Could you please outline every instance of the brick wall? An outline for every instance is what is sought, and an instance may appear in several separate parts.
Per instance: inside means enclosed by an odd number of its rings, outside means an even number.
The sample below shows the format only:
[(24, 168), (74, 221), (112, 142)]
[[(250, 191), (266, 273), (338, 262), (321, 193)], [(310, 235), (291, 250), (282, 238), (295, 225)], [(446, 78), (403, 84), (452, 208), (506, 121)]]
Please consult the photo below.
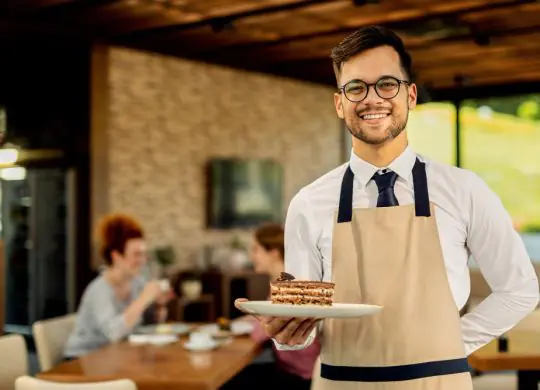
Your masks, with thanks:
[[(316, 85), (119, 48), (102, 48), (99, 58), (106, 71), (96, 72), (96, 78), (105, 77), (101, 89), (94, 87), (94, 106), (102, 112), (93, 111), (93, 152), (94, 184), (93, 197), (101, 198), (93, 212), (94, 220), (107, 211), (128, 212), (141, 219), (148, 233), (150, 244), (173, 244), (177, 250), (180, 266), (185, 266), (202, 245), (228, 241), (235, 232), (210, 231), (205, 228), (204, 164), (213, 157), (274, 158), (285, 166), (284, 185), (284, 207), (301, 187), (341, 163), (341, 132), (333, 105), (332, 89)], [(247, 241), (250, 232), (240, 232)]]

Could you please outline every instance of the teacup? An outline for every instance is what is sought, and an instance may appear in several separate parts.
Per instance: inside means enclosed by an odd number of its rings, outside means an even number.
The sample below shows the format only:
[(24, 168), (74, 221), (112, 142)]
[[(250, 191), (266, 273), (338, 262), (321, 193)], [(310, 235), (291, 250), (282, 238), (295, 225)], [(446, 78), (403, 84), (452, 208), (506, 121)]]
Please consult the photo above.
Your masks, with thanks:
[(189, 336), (189, 343), (194, 346), (203, 346), (208, 345), (213, 343), (213, 341), (211, 335), (207, 333), (201, 332), (191, 332)]

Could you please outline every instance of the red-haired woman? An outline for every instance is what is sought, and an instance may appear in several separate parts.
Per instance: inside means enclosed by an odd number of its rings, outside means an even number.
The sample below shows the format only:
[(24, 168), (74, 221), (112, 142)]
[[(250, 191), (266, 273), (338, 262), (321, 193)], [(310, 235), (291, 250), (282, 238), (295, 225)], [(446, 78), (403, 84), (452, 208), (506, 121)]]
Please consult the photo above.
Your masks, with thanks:
[(78, 309), (75, 327), (67, 342), (64, 352), (65, 359), (78, 357), (109, 343), (118, 341), (126, 337), (138, 325), (142, 324), (144, 319), (148, 319), (150, 311), (154, 321), (144, 322), (163, 322), (167, 314), (165, 306), (171, 294), (168, 289), (163, 288), (158, 280), (145, 282), (141, 276), (141, 271), (147, 260), (147, 250), (143, 230), (137, 221), (127, 215), (113, 214), (104, 218), (98, 229), (100, 245), (100, 253), (107, 265), (106, 269), (87, 286)]

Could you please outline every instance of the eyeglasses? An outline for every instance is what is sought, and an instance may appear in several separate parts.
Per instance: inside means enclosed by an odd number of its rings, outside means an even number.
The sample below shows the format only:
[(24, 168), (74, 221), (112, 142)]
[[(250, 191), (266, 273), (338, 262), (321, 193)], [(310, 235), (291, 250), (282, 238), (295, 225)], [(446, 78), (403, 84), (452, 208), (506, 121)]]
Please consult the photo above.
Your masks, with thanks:
[(369, 88), (373, 86), (377, 95), (383, 99), (393, 99), (399, 92), (401, 84), (410, 85), (408, 81), (398, 79), (390, 76), (386, 76), (379, 79), (377, 82), (369, 84), (361, 80), (352, 80), (348, 82), (339, 89), (349, 101), (355, 103), (363, 101), (368, 96)]

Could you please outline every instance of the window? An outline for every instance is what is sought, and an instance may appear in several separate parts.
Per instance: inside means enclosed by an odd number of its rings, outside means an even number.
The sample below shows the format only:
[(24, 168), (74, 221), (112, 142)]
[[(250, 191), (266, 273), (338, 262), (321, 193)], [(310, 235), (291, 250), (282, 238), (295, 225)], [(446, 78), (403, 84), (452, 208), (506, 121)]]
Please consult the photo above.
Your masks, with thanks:
[(462, 141), (462, 166), (473, 171), (485, 180), (489, 187), (497, 193), (513, 219), (515, 227), (522, 235), (532, 258), (540, 261), (540, 197), (540, 94), (463, 101), (460, 114)]
[(410, 144), (416, 152), (429, 158), (447, 164), (455, 165), (456, 159), (456, 110), (454, 104), (450, 102), (438, 102), (418, 105), (414, 110), (410, 111), (407, 129)]

